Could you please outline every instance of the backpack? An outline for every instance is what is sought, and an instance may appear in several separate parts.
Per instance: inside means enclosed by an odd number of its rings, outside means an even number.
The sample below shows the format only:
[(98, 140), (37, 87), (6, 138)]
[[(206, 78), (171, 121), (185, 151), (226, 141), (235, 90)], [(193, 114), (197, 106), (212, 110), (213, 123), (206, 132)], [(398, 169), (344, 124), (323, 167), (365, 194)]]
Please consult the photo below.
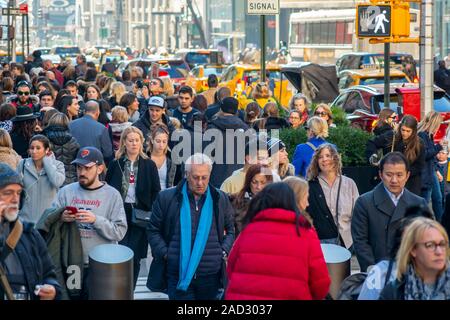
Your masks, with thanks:
[(337, 300), (357, 300), (359, 296), (361, 289), (368, 274), (367, 272), (362, 272), (351, 275), (344, 279), (341, 285), (340, 291), (336, 299)]

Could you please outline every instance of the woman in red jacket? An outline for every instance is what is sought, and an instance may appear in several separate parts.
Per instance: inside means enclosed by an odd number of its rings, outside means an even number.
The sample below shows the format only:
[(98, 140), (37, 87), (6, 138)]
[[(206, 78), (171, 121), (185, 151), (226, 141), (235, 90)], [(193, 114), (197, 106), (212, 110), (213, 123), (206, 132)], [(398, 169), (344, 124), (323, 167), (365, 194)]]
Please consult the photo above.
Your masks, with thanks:
[(268, 185), (252, 199), (244, 223), (245, 227), (233, 246), (229, 256), (227, 270), (229, 281), (225, 296), (226, 300), (273, 300), (277, 299), (292, 300), (323, 300), (329, 291), (330, 279), (316, 232), (300, 213), (296, 203), (296, 197), (293, 191), (286, 183), (281, 182)]

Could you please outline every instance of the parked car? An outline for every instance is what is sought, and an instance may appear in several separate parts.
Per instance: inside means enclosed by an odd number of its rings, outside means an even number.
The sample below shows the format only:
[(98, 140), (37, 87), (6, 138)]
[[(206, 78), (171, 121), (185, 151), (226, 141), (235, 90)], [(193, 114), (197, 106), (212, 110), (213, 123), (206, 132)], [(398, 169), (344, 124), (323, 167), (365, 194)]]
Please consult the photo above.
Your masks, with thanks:
[[(331, 106), (343, 109), (347, 114), (347, 119), (351, 122), (352, 126), (371, 132), (375, 126), (380, 110), (385, 107), (384, 102), (384, 84), (378, 84), (376, 85), (367, 86), (361, 85), (355, 86), (345, 90), (332, 102)], [(418, 84), (408, 83), (410, 84), (390, 84), (390, 104), (388, 107), (395, 111), (401, 117), (407, 114), (415, 116), (420, 121), (421, 117), (420, 108), (420, 89)], [(444, 137), (447, 126), (446, 120), (450, 120), (450, 97), (440, 88), (434, 85), (434, 100), (433, 107), (435, 111), (440, 112), (443, 117), (444, 121), (435, 136), (436, 142)]]
[[(384, 53), (353, 52), (344, 54), (336, 61), (336, 68), (337, 74), (346, 69), (362, 69), (366, 66), (371, 66), (381, 68), (384, 66)], [(404, 72), (414, 82), (418, 80), (417, 64), (413, 56), (408, 53), (390, 53), (390, 67), (398, 69)]]
[[(339, 80), (338, 86), (340, 90), (346, 89), (353, 86), (360, 85), (365, 85), (384, 84), (384, 69), (369, 68), (371, 69), (349, 69), (341, 71), (338, 76)], [(412, 82), (405, 73), (397, 69), (390, 68), (390, 83), (407, 83)]]

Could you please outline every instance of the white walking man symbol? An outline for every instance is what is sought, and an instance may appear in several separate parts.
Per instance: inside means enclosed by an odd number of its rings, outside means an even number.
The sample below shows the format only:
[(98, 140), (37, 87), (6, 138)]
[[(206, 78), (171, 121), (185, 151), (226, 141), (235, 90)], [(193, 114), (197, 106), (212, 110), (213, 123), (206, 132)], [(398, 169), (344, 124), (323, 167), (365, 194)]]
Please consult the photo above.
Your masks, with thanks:
[(383, 34), (386, 33), (385, 30), (384, 22), (390, 23), (389, 22), (386, 18), (385, 13), (386, 15), (386, 10), (383, 10), (381, 14), (378, 14), (375, 18), (376, 27), (375, 28), (374, 33), (377, 33), (380, 28), (381, 28)]

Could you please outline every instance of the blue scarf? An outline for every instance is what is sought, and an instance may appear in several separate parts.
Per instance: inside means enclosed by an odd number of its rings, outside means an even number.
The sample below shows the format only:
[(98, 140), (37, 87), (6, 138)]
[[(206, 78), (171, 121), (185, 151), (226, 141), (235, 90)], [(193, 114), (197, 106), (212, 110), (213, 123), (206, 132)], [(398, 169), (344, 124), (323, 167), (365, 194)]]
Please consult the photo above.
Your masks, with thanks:
[(180, 214), (181, 242), (179, 280), (177, 287), (178, 290), (187, 291), (203, 254), (209, 235), (210, 229), (212, 224), (213, 208), (211, 195), (209, 186), (206, 192), (206, 199), (201, 211), (201, 215), (192, 251), (191, 250), (192, 233), (191, 220), (191, 209), (187, 191), (187, 181), (182, 188), (183, 199)]

